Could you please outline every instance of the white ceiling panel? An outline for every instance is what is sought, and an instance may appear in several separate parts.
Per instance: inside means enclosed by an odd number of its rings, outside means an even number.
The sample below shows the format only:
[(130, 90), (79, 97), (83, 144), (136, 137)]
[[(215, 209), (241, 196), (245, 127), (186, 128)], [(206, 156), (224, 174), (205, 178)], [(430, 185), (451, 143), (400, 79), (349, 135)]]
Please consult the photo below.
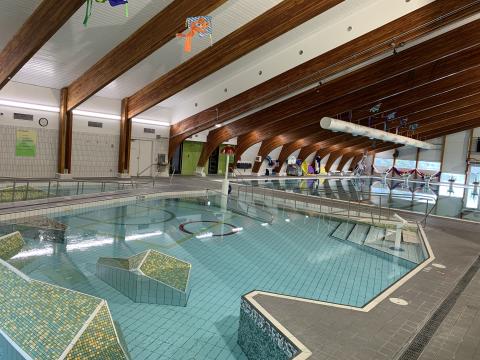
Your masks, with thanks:
[(0, 0), (0, 49), (3, 49), (8, 42), (20, 28), (40, 3), (38, 0)]
[[(129, 3), (129, 17), (125, 18), (123, 6), (112, 8), (108, 3), (102, 4), (94, 3), (94, 9), (87, 28), (82, 25), (85, 14), (85, 6), (78, 10), (72, 17), (39, 51), (17, 74), (14, 78), (15, 81), (58, 89), (66, 86), (83, 73), (118, 44), (129, 36), (145, 23), (169, 4), (173, 0), (136, 0)], [(1, 4), (0, 9), (4, 10), (2, 5), (7, 2), (12, 4), (13, 12), (17, 11), (21, 14), (27, 11), (28, 3), (36, 3), (40, 1), (14, 0), (0, 0)], [(19, 3), (23, 3), (21, 10), (17, 8)], [(6, 15), (2, 13), (2, 19)]]
[[(194, 39), (191, 53), (185, 53), (183, 50), (183, 39), (174, 39), (123, 75), (100, 91), (97, 95), (110, 98), (122, 98), (131, 95), (155, 79), (166, 73), (188, 59), (210, 46), (210, 41), (207, 37), (202, 39)], [(212, 43), (216, 42), (281, 2), (283, 0), (230, 0), (210, 14), (212, 17), (213, 28)]]

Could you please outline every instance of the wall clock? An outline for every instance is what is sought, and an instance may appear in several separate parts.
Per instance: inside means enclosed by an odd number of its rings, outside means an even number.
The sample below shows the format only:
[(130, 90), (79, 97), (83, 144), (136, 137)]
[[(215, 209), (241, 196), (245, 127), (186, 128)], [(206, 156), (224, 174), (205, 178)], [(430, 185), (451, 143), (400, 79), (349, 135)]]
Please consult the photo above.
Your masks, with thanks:
[(42, 127), (46, 127), (48, 124), (48, 119), (44, 118), (40, 118), (39, 121), (38, 120), (40, 126)]

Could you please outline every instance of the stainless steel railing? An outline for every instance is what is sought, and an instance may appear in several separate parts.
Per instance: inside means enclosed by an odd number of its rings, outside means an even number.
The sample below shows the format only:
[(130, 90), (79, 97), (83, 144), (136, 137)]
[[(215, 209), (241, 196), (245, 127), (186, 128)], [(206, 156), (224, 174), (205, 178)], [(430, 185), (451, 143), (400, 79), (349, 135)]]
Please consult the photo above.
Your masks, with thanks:
[(28, 179), (10, 178), (8, 179), (0, 179), (0, 203), (6, 203), (30, 200), (50, 199), (51, 198), (66, 196), (76, 196), (85, 194), (122, 191), (137, 188), (138, 184), (131, 181), (82, 180), (64, 180), (56, 179), (36, 180)]

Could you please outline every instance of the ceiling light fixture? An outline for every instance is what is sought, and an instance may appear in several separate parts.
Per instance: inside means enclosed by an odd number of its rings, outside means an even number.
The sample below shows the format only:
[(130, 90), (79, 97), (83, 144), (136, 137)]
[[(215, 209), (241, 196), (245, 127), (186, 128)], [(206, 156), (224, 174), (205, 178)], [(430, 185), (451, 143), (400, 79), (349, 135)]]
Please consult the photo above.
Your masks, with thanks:
[(170, 126), (170, 123), (162, 121), (159, 121), (144, 119), (133, 117), (132, 120), (133, 122), (138, 123), (151, 125), (164, 126)]
[(16, 107), (25, 109), (38, 110), (52, 112), (57, 112), (57, 114), (60, 110), (59, 107), (48, 106), (44, 105), (37, 104), (33, 104), (21, 102), (6, 100), (0, 100), (0, 105), (11, 107)]
[[(43, 111), (60, 113), (60, 108), (58, 107), (48, 106), (44, 105), (28, 103), (21, 102), (8, 100), (0, 100), (0, 106), (6, 106), (10, 107)], [(118, 115), (115, 115), (103, 113), (94, 112), (82, 110), (75, 109), (71, 112), (75, 115), (97, 118), (115, 120), (119, 120), (122, 118)], [(161, 126), (170, 126), (170, 123), (164, 121), (160, 121), (150, 120), (138, 118), (133, 118), (132, 121), (138, 123)]]
[(119, 120), (122, 118), (118, 115), (114, 115), (102, 113), (93, 112), (81, 110), (79, 110), (76, 109), (71, 112), (75, 115), (90, 117), (100, 118), (105, 119), (115, 120)]
[(330, 130), (334, 132), (342, 132), (352, 134), (356, 134), (367, 137), (385, 141), (429, 150), (437, 148), (434, 144), (391, 133), (376, 129), (344, 121), (327, 117), (323, 117), (320, 122), (320, 125), (323, 129)]

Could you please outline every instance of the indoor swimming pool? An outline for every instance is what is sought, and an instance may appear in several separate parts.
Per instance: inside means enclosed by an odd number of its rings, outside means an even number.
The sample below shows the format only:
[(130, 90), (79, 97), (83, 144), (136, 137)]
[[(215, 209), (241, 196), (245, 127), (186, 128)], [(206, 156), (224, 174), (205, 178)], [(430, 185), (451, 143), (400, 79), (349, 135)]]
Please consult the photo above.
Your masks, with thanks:
[(409, 181), (408, 183), (401, 179), (389, 179), (385, 181), (380, 178), (363, 177), (359, 178), (336, 178), (314, 177), (310, 179), (281, 179), (253, 180), (238, 182), (242, 187), (253, 186), (327, 198), (366, 203), (394, 209), (413, 211), (421, 213), (462, 219), (474, 221), (480, 221), (480, 213), (479, 190), (475, 191), (472, 186), (466, 187), (457, 185), (451, 186), (444, 183), (439, 184), (431, 183), (428, 187), (423, 181)]
[[(241, 296), (253, 290), (260, 290), (358, 307), (362, 307), (425, 260), (421, 246), (415, 247), (416, 261), (409, 261), (362, 244), (340, 239), (338, 233), (344, 232), (340, 223), (310, 214), (273, 209), (274, 221), (269, 224), (235, 213), (222, 211), (204, 198), (135, 201), (126, 205), (72, 211), (54, 216), (48, 214), (49, 230), (26, 221), (18, 221), (2, 224), (0, 235), (19, 230), (27, 243), (23, 250), (11, 259), (10, 263), (32, 278), (106, 299), (115, 322), (120, 325), (121, 334), (133, 359), (246, 359), (237, 342)], [(95, 271), (99, 257), (129, 257), (153, 249), (191, 264), (189, 297), (186, 307), (178, 306), (136, 303), (97, 277)]]

